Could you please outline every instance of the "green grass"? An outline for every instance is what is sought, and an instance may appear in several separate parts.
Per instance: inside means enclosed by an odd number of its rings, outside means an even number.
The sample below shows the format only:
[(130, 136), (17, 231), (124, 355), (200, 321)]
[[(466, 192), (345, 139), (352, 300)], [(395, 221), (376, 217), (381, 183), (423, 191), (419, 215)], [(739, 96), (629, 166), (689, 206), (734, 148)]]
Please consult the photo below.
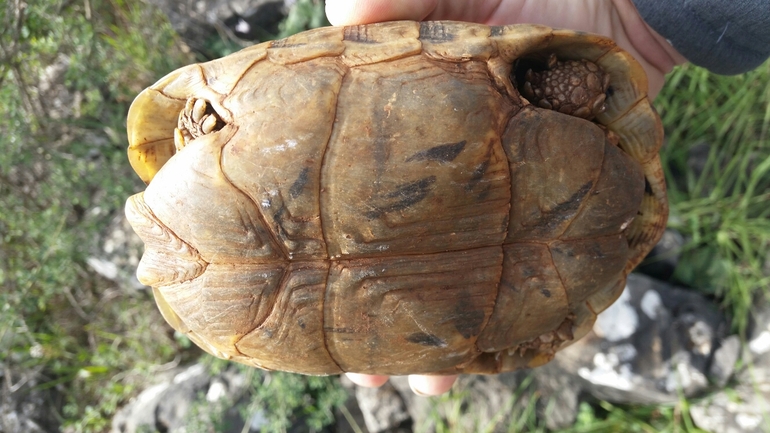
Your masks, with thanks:
[[(671, 210), (669, 225), (684, 234), (689, 239), (682, 252), (682, 260), (674, 273), (677, 282), (706, 291), (720, 299), (732, 318), (733, 329), (744, 335), (748, 323), (749, 311), (758, 296), (766, 296), (770, 285), (770, 199), (770, 61), (756, 70), (737, 77), (718, 76), (692, 66), (679, 68), (671, 74), (657, 102), (667, 133), (667, 143), (662, 152), (662, 159), (667, 172)], [(709, 151), (701, 173), (688, 166), (688, 155), (696, 145)]]
[(320, 431), (323, 427), (335, 422), (334, 409), (342, 406), (349, 396), (336, 377), (322, 376), (308, 376), (279, 372), (267, 372), (257, 369), (207, 356), (202, 360), (211, 373), (215, 374), (227, 368), (233, 368), (245, 378), (246, 386), (243, 396), (236, 402), (224, 398), (216, 402), (216, 408), (202, 396), (197, 401), (189, 418), (193, 420), (187, 427), (190, 432), (222, 431), (226, 427), (234, 427), (225, 425), (225, 415), (235, 407), (242, 420), (248, 420), (259, 411), (265, 419), (260, 431), (267, 433), (278, 433), (287, 431), (293, 428), (308, 431)]
[[(130, 293), (97, 276), (86, 264), (86, 258), (99, 249), (98, 236), (116, 213), (121, 213), (125, 198), (141, 186), (125, 163), (125, 111), (136, 92), (170, 70), (191, 59), (182, 53), (165, 18), (143, 3), (93, 0), (86, 2), (28, 1), (25, 9), (17, 9), (15, 2), (5, 2), (0, 9), (0, 43), (2, 47), (0, 70), (0, 200), (0, 365), (13, 371), (37, 371), (36, 389), (49, 392), (52, 400), (63, 401), (63, 406), (51, 405), (54, 420), (72, 431), (104, 431), (112, 414), (161, 364), (174, 360), (182, 351), (155, 310), (147, 293)], [(64, 104), (66, 111), (52, 112), (53, 101), (38, 92), (40, 76), (60, 55), (70, 59), (63, 69), (63, 85), (80, 95)]]
[[(533, 376), (526, 376), (506, 399), (495, 413), (487, 414), (487, 404), (474, 399), (468, 390), (455, 387), (446, 394), (429, 400), (430, 410), (426, 419), (421, 423), (415, 426), (415, 431), (421, 433), (435, 432), (440, 433), (463, 432), (477, 432), (484, 433), (501, 432), (515, 433), (522, 432), (543, 433), (547, 431), (544, 421), (538, 418), (537, 408), (539, 397), (533, 386)], [(480, 403), (481, 407), (475, 406)]]
[(557, 430), (548, 429), (540, 415), (539, 406), (545, 405), (544, 412), (561, 409), (539, 395), (536, 390), (528, 389), (530, 385), (529, 379), (525, 379), (511, 395), (501, 410), (489, 419), (480, 419), (478, 414), (487, 405), (483, 402), (472, 402), (467, 391), (454, 389), (442, 396), (430, 400), (431, 409), (427, 419), (414, 431), (445, 433), (473, 431), (478, 432), (539, 433), (553, 432), (566, 433), (707, 433), (695, 426), (689, 414), (689, 403), (685, 398), (673, 405), (616, 405), (603, 401), (580, 403), (576, 421), (572, 426)]
[[(105, 432), (111, 417), (163, 364), (196, 360), (201, 353), (168, 330), (148, 293), (127, 291), (96, 275), (86, 264), (86, 258), (99, 248), (99, 236), (114, 215), (121, 213), (125, 197), (144, 188), (126, 164), (125, 115), (129, 103), (139, 91), (169, 71), (196, 59), (178, 40), (164, 16), (143, 1), (113, 0), (65, 1), (31, 0), (21, 16), (9, 0), (0, 10), (0, 186), (0, 367), (38, 372), (37, 389), (51, 391), (62, 403), (53, 418), (71, 432)], [(674, 278), (677, 283), (691, 286), (719, 300), (731, 319), (733, 330), (745, 334), (750, 308), (758, 297), (766, 296), (770, 280), (770, 63), (739, 77), (719, 77), (691, 65), (675, 70), (655, 103), (666, 126), (667, 143), (661, 154), (670, 184), (671, 226), (687, 238)], [(282, 431), (299, 421), (316, 430), (332, 420), (331, 411), (344, 397), (337, 380), (270, 374), (244, 369), (251, 376), (243, 410), (269, 407), (271, 431)], [(477, 418), (466, 393), (458, 390), (434, 400), (429, 425), (416, 426), (418, 430), (457, 431), (470, 422), (478, 431), (547, 431), (535, 408), (539, 397), (525, 391), (526, 383), (510, 397), (507, 407), (489, 420)], [(618, 406), (603, 402), (581, 405), (577, 423), (564, 432), (662, 431), (669, 432), (698, 432), (689, 416), (689, 402), (683, 400), (671, 406)], [(58, 118), (48, 111), (50, 103), (35, 92), (42, 72), (62, 54), (69, 58), (64, 85), (79, 92), (79, 100), (67, 102), (73, 109)], [(279, 37), (326, 23), (320, 1), (299, 0), (281, 27)], [(232, 41), (212, 40), (209, 50), (221, 56), (240, 46)], [(687, 164), (694, 149), (708, 149), (701, 170)], [(196, 418), (202, 430), (216, 430), (218, 419)], [(222, 366), (206, 356), (214, 370)]]

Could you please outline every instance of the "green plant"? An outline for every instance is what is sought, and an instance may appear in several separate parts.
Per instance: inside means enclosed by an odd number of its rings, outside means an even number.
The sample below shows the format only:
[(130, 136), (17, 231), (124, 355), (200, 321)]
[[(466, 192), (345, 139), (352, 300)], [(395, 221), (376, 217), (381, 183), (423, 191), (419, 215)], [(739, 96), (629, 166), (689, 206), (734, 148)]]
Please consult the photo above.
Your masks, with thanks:
[[(662, 152), (662, 161), (667, 172), (671, 210), (669, 226), (682, 232), (689, 240), (683, 251), (682, 259), (674, 274), (677, 281), (706, 291), (721, 299), (733, 318), (733, 329), (743, 334), (748, 323), (749, 311), (756, 296), (766, 295), (770, 280), (770, 266), (766, 261), (770, 251), (770, 62), (756, 70), (736, 77), (722, 77), (693, 66), (680, 67), (671, 74), (656, 104), (666, 127), (667, 143)], [(697, 150), (708, 155), (698, 158)]]
[(584, 402), (580, 404), (577, 421), (574, 426), (560, 431), (560, 433), (610, 433), (619, 432), (660, 433), (707, 433), (694, 426), (689, 415), (689, 404), (683, 400), (679, 404), (673, 405), (645, 406), (636, 406), (626, 407), (614, 405), (606, 402), (601, 402), (594, 406)]
[(286, 18), (279, 24), (277, 33), (262, 29), (255, 29), (258, 31), (257, 40), (248, 41), (237, 38), (231, 33), (223, 32), (211, 35), (206, 41), (199, 56), (199, 60), (209, 60), (231, 54), (253, 44), (270, 40), (284, 38), (305, 30), (330, 25), (325, 15), (324, 4), (323, 0), (296, 0), (288, 11)]
[(286, 431), (294, 423), (301, 422), (313, 431), (317, 431), (334, 421), (333, 409), (342, 405), (347, 400), (347, 392), (340, 386), (338, 378), (334, 377), (304, 376), (286, 373), (273, 373), (267, 374), (251, 369), (251, 401), (248, 406), (244, 406), (245, 414), (253, 413), (253, 409), (263, 407), (267, 415), (268, 425), (264, 427), (265, 431), (274, 432)]
[(193, 409), (192, 421), (188, 427), (189, 431), (221, 431), (224, 425), (226, 414), (236, 406), (241, 418), (247, 422), (258, 412), (263, 420), (259, 431), (280, 433), (296, 428), (313, 432), (321, 430), (335, 421), (334, 410), (342, 407), (349, 396), (342, 387), (337, 377), (309, 376), (278, 372), (268, 372), (206, 356), (204, 362), (212, 374), (216, 374), (228, 368), (235, 368), (239, 374), (246, 378), (246, 385), (243, 395), (239, 401), (229, 401), (222, 399), (213, 404), (207, 401), (202, 395)]
[(330, 25), (326, 17), (324, 7), (324, 2), (319, 0), (297, 0), (293, 7), (289, 11), (287, 18), (280, 24), (280, 31), (276, 38), (284, 38), (304, 30)]
[(453, 388), (448, 394), (429, 399), (430, 411), (424, 422), (416, 426), (416, 432), (429, 432), (446, 433), (464, 431), (484, 432), (488, 433), (502, 431), (513, 433), (525, 432), (534, 433), (541, 433), (547, 431), (543, 420), (538, 418), (538, 404), (541, 398), (533, 386), (533, 377), (528, 375), (520, 382), (516, 388), (495, 413), (482, 416), (482, 408), (474, 405), (480, 404), (486, 408), (486, 403), (474, 398), (469, 390)]
[[(155, 368), (157, 361), (175, 359), (179, 350), (156, 311), (149, 309), (150, 295), (123, 291), (91, 270), (86, 259), (97, 250), (99, 237), (116, 213), (122, 212), (123, 200), (139, 186), (125, 162), (125, 111), (135, 92), (186, 60), (184, 53), (175, 54), (176, 37), (157, 11), (143, 3), (116, 1), (67, 2), (38, 0), (5, 2), (0, 9), (0, 141), (0, 278), (0, 349), (0, 362), (6, 369), (36, 371), (38, 388), (54, 390), (63, 397), (64, 407), (50, 407), (68, 431), (103, 431), (109, 424), (110, 415)], [(156, 24), (141, 31), (144, 21)]]

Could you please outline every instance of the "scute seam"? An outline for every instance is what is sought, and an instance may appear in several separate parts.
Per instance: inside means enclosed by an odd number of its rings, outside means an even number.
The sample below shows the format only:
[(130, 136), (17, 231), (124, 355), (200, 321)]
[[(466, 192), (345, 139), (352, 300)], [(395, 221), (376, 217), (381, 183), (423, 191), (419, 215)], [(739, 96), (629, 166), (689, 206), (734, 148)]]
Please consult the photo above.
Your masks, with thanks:
[(253, 205), (259, 218), (260, 222), (268, 236), (270, 242), (273, 248), (276, 252), (280, 252), (284, 260), (288, 260), (289, 256), (288, 251), (283, 243), (279, 241), (278, 237), (273, 231), (272, 227), (268, 224), (266, 218), (257, 202), (247, 193), (237, 186), (229, 177), (223, 168), (222, 163), (222, 158), (223, 152), (220, 151), (219, 167), (224, 179), (237, 191), (245, 196)]
[[(288, 280), (291, 273), (292, 266), (289, 262), (284, 269), (279, 282), (276, 287), (276, 293), (270, 307), (270, 311), (267, 313), (262, 321), (258, 323), (252, 328), (240, 336), (237, 340), (233, 342), (233, 345), (239, 353), (243, 353), (237, 348), (237, 344), (244, 338), (262, 326), (272, 315), (276, 308), (277, 300), (281, 293), (281, 291)], [(255, 298), (252, 297), (252, 304)]]
[(593, 179), (593, 184), (580, 201), (580, 203), (576, 212), (564, 229), (559, 235), (554, 238), (557, 240), (561, 240), (563, 235), (568, 231), (571, 226), (578, 218), (585, 207), (588, 200), (586, 198), (590, 196), (595, 190), (603, 173), (604, 164), (607, 154), (607, 146), (612, 144), (607, 142), (606, 136), (603, 149), (602, 159), (599, 165), (599, 169), (595, 179)]
[(338, 361), (336, 360), (328, 346), (327, 326), (326, 325), (327, 321), (326, 312), (326, 304), (327, 296), (329, 289), (329, 285), (330, 275), (332, 271), (332, 266), (330, 265), (327, 270), (326, 279), (324, 286), (324, 291), (321, 303), (322, 320), (321, 327), (322, 341), (325, 349), (328, 355), (330, 360), (336, 365), (341, 372), (348, 372), (342, 368)]
[[(324, 211), (323, 211), (321, 195), (324, 188), (323, 181), (324, 177), (323, 175), (327, 165), (326, 160), (331, 142), (334, 132), (337, 119), (336, 119), (339, 106), (339, 95), (343, 87), (345, 80), (349, 75), (350, 67), (346, 67), (345, 72), (340, 80), (340, 86), (337, 92), (334, 107), (333, 124), (330, 130), (329, 136), (321, 158), (321, 162), (319, 172), (319, 189), (318, 196), (319, 224), (322, 234), (326, 251), (327, 261), (332, 262), (329, 250), (329, 243), (326, 234), (327, 231), (324, 224)], [(329, 278), (332, 268), (331, 263), (327, 271), (325, 284), (321, 304), (321, 332), (323, 345), (330, 359), (337, 367), (341, 372), (345, 372), (330, 350), (328, 344), (328, 338), (326, 328), (327, 319), (326, 314), (326, 302), (329, 289)]]
[[(642, 103), (650, 103), (645, 94), (641, 98), (629, 106), (629, 108), (611, 122), (605, 126), (609, 127), (619, 121), (629, 114), (632, 110)], [(649, 152), (649, 156), (643, 160), (634, 158), (642, 165), (646, 165), (657, 157), (659, 158), (660, 156), (659, 152), (662, 145), (662, 141), (656, 144), (656, 148), (654, 150)], [(629, 153), (625, 151), (625, 149), (624, 152)]]
[[(509, 124), (512, 118), (516, 116), (521, 110), (518, 110), (510, 115), (504, 122), (501, 122), (501, 130), (497, 132), (500, 138), (499, 145), (502, 149), (502, 153), (506, 158), (506, 165), (507, 169), (506, 173), (508, 190), (509, 188), (506, 223), (500, 247), (502, 251), (501, 260), (500, 273), (497, 284), (497, 293), (495, 297), (490, 315), (477, 336), (474, 346), (478, 353), (473, 359), (474, 360), (483, 354), (488, 352), (483, 352), (477, 345), (479, 336), (483, 334), (493, 315), (500, 296), (501, 290), (502, 276), (505, 270), (505, 251), (504, 246), (506, 245), (505, 240), (507, 239), (510, 225), (510, 214), (513, 198), (513, 189), (510, 162), (510, 158), (507, 153), (502, 139)], [(497, 372), (502, 368), (502, 361), (497, 356)], [(494, 78), (490, 76), (490, 81), (495, 82)], [(487, 70), (489, 74), (489, 68)]]
[[(497, 293), (494, 299), (489, 317), (485, 318), (485, 323), (481, 327), (478, 333), (475, 337), (475, 341), (473, 342), (473, 346), (476, 350), (477, 354), (472, 359), (464, 364), (469, 364), (484, 353), (490, 353), (488, 352), (483, 352), (478, 346), (478, 339), (483, 334), (493, 315), (501, 292), (501, 288), (502, 276), (504, 272), (505, 260), (505, 255), (504, 244), (499, 247), (501, 251), (500, 272), (497, 279), (496, 290)], [(506, 234), (507, 236), (507, 229)]]
[[(153, 218), (153, 222), (157, 224), (166, 230), (177, 239), (188, 247), (192, 253), (194, 252), (198, 260), (203, 263), (203, 266), (201, 272), (191, 278), (177, 282), (171, 283), (172, 284), (179, 284), (192, 281), (193, 280), (204, 274), (207, 268), (211, 263), (207, 261), (202, 256), (198, 250), (178, 235), (169, 227), (163, 222), (158, 217), (146, 202), (142, 200), (143, 206), (146, 210)], [(167, 284), (163, 286), (158, 286), (158, 290), (162, 287), (167, 287), (171, 284)]]
[(552, 265), (562, 285), (564, 292), (565, 298), (567, 301), (567, 305), (571, 312), (572, 310), (572, 304), (570, 299), (568, 287), (563, 278), (559, 269), (555, 263), (555, 261), (553, 258), (553, 253), (551, 249), (551, 244), (547, 242), (546, 246), (548, 250)]
[[(221, 97), (227, 96), (218, 92), (212, 88), (208, 84), (208, 78), (203, 68), (200, 63), (193, 64), (199, 73), (203, 83), (206, 84), (204, 88), (206, 92), (210, 92)], [(190, 97), (180, 98), (174, 97), (168, 94), (162, 90), (178, 80), (178, 76), (175, 80), (170, 83), (163, 83), (166, 85), (162, 88), (158, 88), (154, 87), (154, 85), (149, 88), (153, 90), (170, 99), (182, 101), (186, 101)], [(198, 97), (204, 97), (203, 95)]]
[(156, 91), (162, 95), (170, 99), (175, 100), (181, 101), (185, 101), (188, 99), (186, 98), (179, 98), (171, 96), (166, 93), (160, 89), (157, 89), (151, 88), (151, 90)]
[(345, 80), (349, 75), (350, 67), (346, 67), (345, 72), (340, 79), (340, 86), (336, 94), (336, 98), (334, 106), (333, 123), (325, 146), (321, 158), (321, 162), (319, 172), (319, 179), (318, 183), (319, 187), (318, 198), (319, 222), (326, 251), (327, 260), (332, 258), (329, 249), (329, 241), (326, 234), (326, 229), (324, 223), (324, 218), (323, 201), (321, 198), (322, 193), (325, 189), (323, 184), (324, 174), (327, 164), (327, 157), (329, 148), (331, 145), (331, 139), (334, 135), (335, 128), (337, 121), (337, 114), (339, 106), (339, 95), (344, 85)]

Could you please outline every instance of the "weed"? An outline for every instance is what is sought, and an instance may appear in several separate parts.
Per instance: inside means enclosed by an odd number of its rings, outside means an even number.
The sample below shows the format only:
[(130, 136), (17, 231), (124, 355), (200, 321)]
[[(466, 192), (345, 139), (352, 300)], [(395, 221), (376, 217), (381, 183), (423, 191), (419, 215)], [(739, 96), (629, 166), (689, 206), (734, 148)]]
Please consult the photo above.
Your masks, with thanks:
[(319, 431), (334, 421), (334, 409), (342, 406), (348, 397), (347, 393), (342, 387), (337, 377), (309, 376), (278, 372), (269, 372), (209, 357), (205, 357), (204, 361), (212, 375), (233, 367), (246, 381), (244, 393), (235, 401), (230, 401), (224, 398), (212, 404), (202, 396), (198, 400), (190, 417), (193, 421), (188, 427), (189, 431), (220, 431), (228, 415), (236, 408), (242, 420), (246, 421), (247, 425), (257, 417), (256, 423), (261, 431), (269, 433), (278, 433), (290, 430)]
[(669, 226), (682, 232), (689, 240), (682, 252), (683, 256), (673, 275), (677, 282), (706, 291), (720, 299), (731, 314), (734, 330), (744, 334), (748, 323), (749, 310), (757, 296), (764, 296), (770, 284), (770, 269), (766, 261), (770, 254), (770, 111), (770, 62), (756, 70), (736, 77), (718, 76), (693, 66), (680, 67), (671, 74), (657, 102), (667, 132), (667, 143), (662, 152), (662, 159), (667, 172), (671, 210)]
[[(0, 9), (2, 60), (0, 67), (0, 129), (4, 130), (0, 155), (0, 294), (0, 347), (0, 362), (4, 368), (37, 371), (38, 388), (60, 392), (65, 403), (58, 417), (68, 431), (104, 431), (116, 409), (154, 369), (158, 360), (173, 360), (179, 351), (146, 293), (126, 293), (94, 273), (87, 264), (87, 257), (98, 248), (98, 238), (114, 215), (122, 211), (124, 199), (139, 186), (125, 163), (125, 111), (135, 92), (183, 61), (183, 56), (160, 54), (159, 49), (175, 48), (175, 36), (158, 12), (144, 4), (115, 1), (63, 2), (41, 1), (7, 2)], [(159, 23), (141, 31), (140, 21)]]

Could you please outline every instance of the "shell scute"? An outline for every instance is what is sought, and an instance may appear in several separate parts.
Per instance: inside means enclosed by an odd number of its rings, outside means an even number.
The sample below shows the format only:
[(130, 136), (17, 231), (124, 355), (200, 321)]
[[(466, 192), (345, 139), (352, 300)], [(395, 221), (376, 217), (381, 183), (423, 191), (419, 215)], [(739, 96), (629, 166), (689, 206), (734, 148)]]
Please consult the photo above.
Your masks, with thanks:
[[(394, 61), (391, 69), (383, 70), (376, 65), (364, 66), (350, 70), (340, 90), (335, 125), (326, 154), (321, 183), (326, 186), (321, 196), (321, 219), (326, 223), (325, 234), (330, 257), (352, 257), (375, 254), (428, 253), (501, 244), (511, 196), (506, 160), (495, 131), (503, 128), (508, 107), (490, 89), (484, 64), (464, 64), (459, 71), (450, 63), (450, 72), (420, 57), (409, 57)], [(426, 126), (425, 117), (440, 122), (445, 126), (439, 129)], [(430, 215), (438, 207), (444, 210), (441, 215)], [(445, 150), (456, 145), (450, 159)], [(450, 167), (468, 167), (468, 170), (451, 170)]]
[[(281, 250), (270, 231), (265, 225), (259, 212), (247, 196), (230, 182), (220, 166), (221, 146), (233, 136), (236, 128), (229, 126), (217, 133), (204, 136), (195, 140), (168, 162), (148, 186), (144, 196), (145, 202), (159, 220), (179, 237), (191, 245), (206, 262), (240, 261), (258, 258), (275, 259), (281, 257)], [(202, 213), (203, 208), (211, 211)], [(217, 218), (211, 218), (212, 212)]]
[[(525, 108), (510, 120), (503, 139), (503, 144), (510, 163), (512, 195), (526, 199), (511, 201), (509, 225), (506, 241), (512, 242), (532, 240), (536, 241), (557, 238), (565, 232), (582, 209), (584, 200), (593, 190), (600, 176), (605, 153), (605, 134), (596, 126), (581, 119), (548, 110)], [(576, 159), (582, 163), (575, 164)]]
[(499, 286), (497, 299), (493, 313), (487, 326), (477, 342), (478, 348), (484, 352), (498, 352), (518, 345), (538, 337), (545, 330), (556, 329), (569, 312), (569, 303), (566, 290), (553, 261), (547, 244), (530, 242), (504, 245), (503, 249), (504, 253), (503, 272)]
[[(267, 62), (253, 67), (232, 95), (223, 104), (231, 111), (242, 113), (236, 123), (242, 125), (231, 139), (227, 140), (222, 150), (222, 169), (232, 183), (249, 197), (262, 215), (285, 255), (297, 259), (326, 258), (327, 250), (322, 231), (319, 203), (321, 175), (324, 157), (333, 127), (338, 95), (345, 69), (336, 62), (320, 58), (287, 67)], [(296, 110), (297, 106), (304, 106), (304, 110)]]
[(431, 58), (448, 61), (458, 61), (481, 60), (485, 61), (496, 55), (497, 49), (495, 42), (490, 38), (491, 28), (485, 25), (454, 22), (421, 22), (419, 38), (422, 43), (424, 54)]
[(317, 29), (313, 32), (305, 32), (297, 34), (281, 40), (273, 41), (268, 43), (267, 56), (271, 62), (285, 65), (301, 62), (321, 57), (335, 57), (341, 55), (345, 50), (345, 44), (343, 41), (344, 29), (340, 27), (326, 27)]
[(147, 249), (140, 262), (137, 272), (137, 277), (142, 284), (155, 287), (194, 279), (203, 273), (206, 268), (207, 264), (193, 248), (165, 226), (152, 212), (145, 202), (142, 193), (131, 197), (126, 206), (126, 216), (131, 225), (137, 228)]
[(190, 330), (207, 341), (209, 346), (220, 352), (235, 357), (243, 355), (236, 347), (236, 343), (256, 328), (264, 323), (274, 309), (288, 267), (281, 263), (241, 263), (236, 270), (230, 263), (220, 264), (213, 263), (209, 265), (204, 273), (194, 280), (162, 286), (158, 289), (167, 303)]
[(422, 50), (422, 45), (418, 39), (419, 33), (419, 24), (415, 22), (401, 22), (395, 25), (365, 25), (345, 27), (343, 38), (345, 50), (341, 57), (343, 62), (350, 67), (372, 64), (397, 59), (411, 55), (419, 55)]
[(274, 306), (267, 317), (252, 331), (240, 338), (235, 345), (240, 353), (252, 359), (261, 360), (261, 368), (276, 369), (317, 374), (341, 373), (342, 371), (330, 355), (326, 347), (323, 325), (323, 309), (329, 262), (297, 262), (291, 264), (280, 284), (276, 298), (272, 301)]
[[(226, 63), (215, 60), (200, 64), (205, 85), (215, 92), (220, 95), (226, 95), (230, 94), (235, 86), (254, 65), (266, 59), (267, 55), (267, 44), (260, 44), (240, 51), (233, 54), (230, 61)], [(198, 95), (204, 97), (207, 95)]]
[(368, 373), (397, 374), (404, 371), (427, 372), (451, 367), (471, 360), (480, 353), (474, 344), (492, 312), (502, 265), (502, 251), (500, 247), (488, 247), (475, 250), (413, 256), (398, 256), (336, 261), (332, 263), (325, 304), (325, 328), (327, 332), (327, 344), (333, 357), (344, 370)]

